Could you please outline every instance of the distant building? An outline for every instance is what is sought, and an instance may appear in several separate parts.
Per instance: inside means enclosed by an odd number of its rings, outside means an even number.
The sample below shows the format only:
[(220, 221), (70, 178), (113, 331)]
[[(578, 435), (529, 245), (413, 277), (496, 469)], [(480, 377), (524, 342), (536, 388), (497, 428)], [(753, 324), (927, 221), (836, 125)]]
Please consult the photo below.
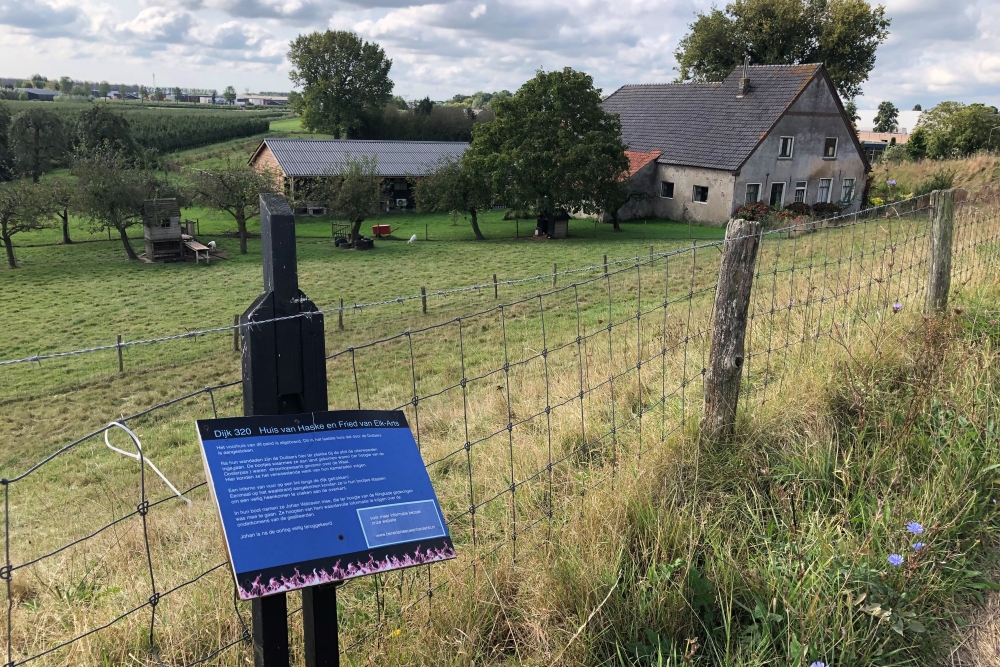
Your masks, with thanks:
[(708, 223), (723, 223), (742, 205), (762, 201), (778, 208), (793, 202), (841, 204), (847, 212), (858, 208), (870, 166), (826, 69), (821, 64), (752, 66), (735, 70), (721, 83), (678, 83), (623, 86), (601, 104), (606, 111), (620, 115), (623, 138), (629, 150), (631, 181), (646, 197), (621, 211), (622, 219), (649, 215)]
[(60, 94), (56, 91), (47, 89), (27, 88), (15, 88), (15, 92), (26, 94), (29, 100), (52, 101)]
[(858, 131), (858, 137), (862, 144), (867, 159), (871, 162), (875, 162), (880, 158), (887, 148), (894, 145), (905, 145), (908, 141), (910, 136), (907, 132), (888, 133), (884, 133), (869, 131)]
[(248, 104), (256, 106), (284, 106), (288, 105), (288, 98), (284, 96), (279, 96), (254, 94), (236, 96), (235, 105), (244, 106)]
[(414, 205), (411, 181), (430, 174), (444, 158), (461, 156), (470, 145), (465, 142), (355, 140), (313, 139), (264, 139), (248, 162), (253, 168), (273, 170), (279, 180), (279, 184), (292, 201), (297, 214), (320, 214), (326, 211), (322, 204), (303, 201), (302, 192), (307, 190), (310, 182), (339, 173), (348, 159), (375, 158), (378, 174), (382, 177), (384, 198), (381, 203), (384, 210), (412, 209)]

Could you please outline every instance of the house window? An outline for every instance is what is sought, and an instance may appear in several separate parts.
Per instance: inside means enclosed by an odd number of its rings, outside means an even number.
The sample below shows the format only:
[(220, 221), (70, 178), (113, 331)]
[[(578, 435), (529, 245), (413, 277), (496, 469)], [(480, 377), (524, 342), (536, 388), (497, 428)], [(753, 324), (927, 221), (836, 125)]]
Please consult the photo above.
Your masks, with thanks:
[(817, 203), (829, 203), (831, 194), (832, 184), (832, 179), (826, 178), (828, 179), (820, 179), (817, 197)]
[(805, 181), (799, 181), (795, 183), (794, 200), (797, 203), (804, 203), (806, 198), (807, 182)]
[(707, 186), (703, 186), (695, 185), (693, 188), (693, 202), (707, 203), (708, 197), (709, 188)]
[(674, 183), (667, 181), (661, 181), (660, 194), (661, 198), (673, 199), (674, 195)]
[(778, 157), (787, 159), (792, 157), (793, 153), (794, 137), (780, 137), (780, 148)]
[(837, 155), (838, 139), (835, 137), (827, 137), (825, 140), (823, 157), (826, 159), (835, 159)]
[(844, 202), (851, 202), (854, 197), (855, 186), (856, 180), (852, 178), (844, 178), (842, 186), (842, 195), (841, 200)]
[(783, 206), (783, 202), (785, 183), (783, 182), (772, 183), (770, 194), (769, 203), (773, 208), (780, 208)]
[(757, 183), (747, 183), (746, 190), (745, 205), (749, 205), (757, 202), (760, 198), (760, 194), (761, 184)]

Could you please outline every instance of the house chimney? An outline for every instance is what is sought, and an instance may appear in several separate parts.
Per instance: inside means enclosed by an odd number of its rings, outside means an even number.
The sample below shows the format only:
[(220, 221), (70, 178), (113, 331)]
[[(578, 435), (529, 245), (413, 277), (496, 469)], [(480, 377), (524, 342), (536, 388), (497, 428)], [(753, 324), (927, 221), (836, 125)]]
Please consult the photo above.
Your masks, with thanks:
[(739, 81), (739, 92), (738, 97), (742, 97), (746, 95), (750, 88), (750, 82), (748, 72), (750, 58), (748, 54), (745, 58), (743, 68), (743, 74)]

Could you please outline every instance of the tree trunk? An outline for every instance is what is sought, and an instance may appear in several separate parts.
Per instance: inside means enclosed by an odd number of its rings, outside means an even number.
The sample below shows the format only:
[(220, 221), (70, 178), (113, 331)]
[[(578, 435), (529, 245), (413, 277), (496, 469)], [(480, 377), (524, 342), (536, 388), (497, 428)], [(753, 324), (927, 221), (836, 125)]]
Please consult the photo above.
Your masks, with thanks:
[(358, 239), (360, 234), (361, 224), (365, 221), (361, 220), (357, 220), (352, 223), (351, 240), (354, 241)]
[(62, 234), (63, 238), (62, 243), (65, 244), (71, 244), (73, 243), (70, 237), (68, 227), (68, 209), (64, 208), (62, 212), (59, 214), (62, 221)]
[(131, 245), (127, 235), (127, 231), (125, 227), (117, 227), (124, 247), (127, 255), (130, 260), (138, 260), (138, 257)]
[(484, 240), (484, 237), (478, 225), (477, 214), (476, 209), (469, 209), (471, 224), (476, 240)]
[(612, 222), (614, 231), (621, 231), (617, 211), (611, 213)]
[(3, 236), (3, 240), (6, 252), (7, 258), (8, 263), (10, 268), (17, 268), (17, 267), (13, 250), (12, 241), (9, 236)]
[(246, 223), (246, 219), (237, 218), (236, 220), (238, 228), (240, 241), (240, 254), (247, 254), (247, 236), (248, 236)]

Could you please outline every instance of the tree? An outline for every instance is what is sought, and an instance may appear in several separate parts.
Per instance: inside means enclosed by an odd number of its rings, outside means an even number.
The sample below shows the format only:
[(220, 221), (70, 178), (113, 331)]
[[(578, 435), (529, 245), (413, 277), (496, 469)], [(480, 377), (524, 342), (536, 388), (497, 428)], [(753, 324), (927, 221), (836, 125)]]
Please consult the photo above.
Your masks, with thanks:
[(174, 87), (172, 90), (173, 97), (175, 102), (180, 102), (182, 97), (182, 90), (178, 87)]
[(123, 115), (105, 105), (92, 105), (79, 116), (76, 129), (78, 152), (85, 155), (114, 151), (129, 159), (138, 157), (141, 152), (133, 137), (130, 123)]
[(485, 239), (478, 225), (478, 211), (490, 209), (492, 201), (492, 193), (488, 178), (474, 170), (470, 163), (454, 158), (444, 158), (433, 172), (425, 177), (417, 184), (415, 196), (418, 209), (429, 212), (446, 213), (457, 211), (468, 213), (475, 238), (480, 240)]
[(879, 103), (876, 115), (874, 121), (874, 132), (896, 132), (898, 129), (898, 117), (899, 111), (896, 106), (887, 99)]
[(31, 76), (30, 82), (32, 87), (38, 89), (44, 88), (47, 82), (47, 79), (41, 75), (36, 73)]
[(857, 106), (855, 100), (851, 97), (844, 105), (844, 109), (851, 122), (856, 131), (856, 123), (860, 118), (857, 111)]
[(43, 227), (50, 213), (46, 187), (23, 180), (0, 183), (0, 237), (5, 247), (9, 268), (17, 268), (11, 237), (18, 233)]
[(707, 14), (699, 14), (675, 52), (680, 80), (721, 81), (749, 56), (753, 64), (794, 64), (823, 62), (842, 98), (854, 98), (861, 92), (861, 86), (874, 66), (876, 50), (886, 39), (890, 22), (881, 4), (873, 8), (864, 0), (733, 0), (722, 10), (714, 8)]
[(276, 191), (276, 175), (268, 171), (258, 171), (241, 161), (234, 163), (228, 160), (225, 168), (217, 170), (204, 170), (199, 172), (195, 180), (194, 191), (195, 200), (210, 208), (228, 213), (233, 217), (237, 225), (240, 238), (240, 254), (247, 254), (247, 220), (259, 214), (259, 197), (261, 193)]
[(382, 195), (381, 191), (382, 179), (377, 172), (375, 158), (366, 156), (355, 160), (345, 153), (345, 163), (338, 172), (331, 172), (317, 184), (315, 193), (325, 201), (335, 215), (351, 223), (351, 240), (356, 240), (359, 236), (362, 222), (378, 216), (381, 212), (379, 206)]
[(913, 160), (919, 160), (925, 157), (927, 152), (927, 130), (922, 127), (917, 127), (911, 134), (908, 141), (905, 146), (906, 151), (909, 157)]
[(58, 88), (59, 92), (67, 95), (71, 94), (74, 87), (73, 81), (69, 76), (64, 76), (59, 78)]
[(225, 88), (223, 92), (223, 98), (225, 99), (226, 103), (231, 105), (235, 103), (237, 95), (234, 87), (230, 85)]
[(101, 81), (98, 86), (98, 93), (101, 98), (107, 98), (111, 91), (111, 85), (106, 81)]
[(915, 111), (922, 111), (922, 107), (921, 104), (915, 104), (912, 110)]
[(12, 115), (8, 105), (0, 98), (0, 182), (9, 181), (14, 177), (14, 173), (15, 167), (10, 142), (9, 131)]
[(18, 171), (31, 176), (33, 182), (37, 183), (41, 175), (52, 167), (52, 163), (65, 153), (66, 144), (63, 126), (59, 116), (52, 112), (39, 107), (33, 107), (17, 114), (11, 123), (9, 132), (11, 149)]
[(414, 113), (426, 116), (430, 116), (434, 107), (434, 103), (427, 97), (415, 103), (413, 109)]
[(140, 85), (138, 93), (139, 93), (140, 99), (144, 101), (148, 99), (149, 94), (148, 90), (145, 85)]
[(335, 138), (350, 136), (364, 124), (365, 117), (382, 113), (384, 106), (390, 101), (393, 85), (388, 75), (392, 64), (378, 44), (366, 42), (351, 31), (327, 31), (298, 36), (292, 43), (288, 56), (294, 68), (289, 75), (294, 84), (303, 87), (302, 93), (295, 100), (293, 107), (302, 117), (302, 125), (308, 130), (332, 134)]
[(128, 258), (134, 261), (138, 258), (129, 240), (127, 232), (129, 228), (142, 222), (142, 205), (146, 199), (176, 196), (176, 190), (150, 170), (132, 167), (124, 157), (114, 152), (105, 153), (79, 159), (74, 164), (73, 172), (78, 178), (74, 204), (82, 216), (89, 221), (92, 231), (117, 229)]
[(60, 219), (63, 244), (73, 244), (69, 232), (69, 212), (75, 193), (75, 186), (66, 179), (58, 178), (53, 178), (46, 181), (47, 194), (52, 212)]
[[(995, 107), (978, 103), (968, 105), (958, 102), (946, 101), (921, 114), (917, 127), (927, 132), (927, 156), (934, 159), (951, 158), (960, 158), (989, 147), (990, 131), (995, 127), (1000, 126), (1000, 118)], [(993, 141), (997, 142), (997, 137), (993, 136)], [(993, 132), (994, 135), (1000, 135), (1000, 132)]]
[(628, 178), (628, 174), (626, 170), (616, 176), (609, 173), (609, 177), (598, 183), (594, 190), (594, 204), (600, 213), (609, 217), (615, 231), (621, 231), (619, 216), (620, 209), (630, 202), (643, 199), (647, 197), (646, 193), (636, 189)]
[(463, 160), (469, 160), (476, 171), (488, 175), (498, 199), (510, 206), (532, 208), (538, 215), (553, 214), (560, 208), (593, 213), (599, 210), (593, 198), (596, 188), (626, 171), (628, 166), (618, 118), (602, 110), (600, 90), (594, 88), (592, 78), (585, 73), (566, 68), (560, 71), (541, 72), (524, 84), (513, 97), (496, 102), (494, 122), (475, 125), (472, 143)]
[(152, 97), (154, 101), (162, 101), (165, 99), (165, 95), (163, 91), (160, 87), (155, 87)]

